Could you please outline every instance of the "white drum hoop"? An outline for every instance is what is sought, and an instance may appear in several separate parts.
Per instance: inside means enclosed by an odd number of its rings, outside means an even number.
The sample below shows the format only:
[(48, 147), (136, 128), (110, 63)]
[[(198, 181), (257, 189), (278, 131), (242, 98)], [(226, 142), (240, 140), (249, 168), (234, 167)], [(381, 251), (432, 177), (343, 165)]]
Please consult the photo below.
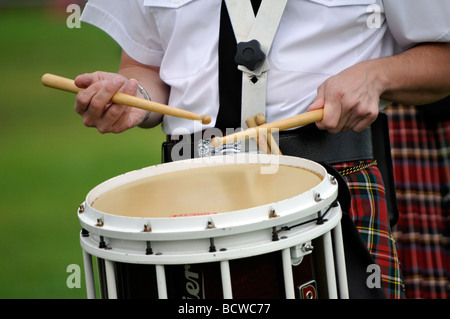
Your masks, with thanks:
[[(293, 288), (289, 282), (289, 266), (311, 252), (306, 248), (312, 240), (323, 237), (327, 257), (330, 261), (326, 263), (329, 286), (330, 298), (348, 298), (340, 221), (342, 214), (337, 198), (337, 181), (320, 165), (311, 161), (290, 156), (239, 154), (216, 157), (200, 158), (157, 165), (134, 171), (115, 177), (100, 184), (89, 192), (84, 203), (79, 208), (78, 215), (83, 230), (81, 234), (81, 244), (85, 257), (85, 267), (89, 268), (88, 256), (95, 256), (113, 262), (118, 262), (157, 265), (157, 274), (163, 283), (158, 289), (161, 298), (167, 297), (164, 287), (164, 265), (169, 265), (220, 262), (224, 271), (223, 276), (227, 278), (227, 261), (279, 251), (283, 251), (283, 261), (286, 272), (286, 297), (291, 298)], [(222, 165), (235, 165), (241, 163), (254, 163), (262, 165), (285, 165), (304, 168), (323, 176), (322, 181), (315, 187), (303, 193), (288, 199), (277, 202), (238, 211), (209, 215), (168, 218), (150, 218), (128, 217), (104, 213), (93, 208), (92, 204), (97, 197), (108, 191), (141, 178), (198, 167)], [(224, 285), (224, 298), (232, 296), (230, 285)], [(334, 254), (338, 262), (337, 273), (334, 264)], [(332, 236), (336, 247), (337, 253), (333, 252)], [(336, 285), (339, 276), (339, 293)], [(113, 271), (107, 262), (107, 270)], [(115, 296), (113, 290), (109, 296)]]

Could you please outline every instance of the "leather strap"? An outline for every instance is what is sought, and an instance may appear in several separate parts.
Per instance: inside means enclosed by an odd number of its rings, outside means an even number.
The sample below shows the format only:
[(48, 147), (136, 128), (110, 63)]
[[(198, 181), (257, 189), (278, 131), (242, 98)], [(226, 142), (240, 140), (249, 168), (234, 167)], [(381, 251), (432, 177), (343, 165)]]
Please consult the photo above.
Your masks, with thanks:
[[(356, 133), (351, 131), (335, 134), (331, 134), (326, 131), (320, 130), (313, 124), (291, 131), (285, 131), (279, 132), (279, 138), (278, 142), (283, 155), (287, 155), (300, 157), (322, 163), (333, 164), (373, 159), (371, 132), (370, 127), (361, 133)], [(163, 152), (164, 162), (168, 161), (172, 161), (172, 150), (175, 146), (176, 155), (181, 159), (186, 159), (199, 156), (198, 147), (199, 141), (202, 137), (202, 134), (191, 134), (193, 135), (174, 136), (176, 137), (168, 136), (166, 142), (163, 147)]]
[(279, 147), (283, 154), (305, 158), (318, 162), (323, 162), (329, 164), (333, 164), (373, 159), (371, 129), (369, 128), (359, 134), (352, 131), (343, 132), (336, 134), (332, 134), (326, 131), (318, 129), (314, 123), (296, 130), (279, 132)]
[(261, 49), (266, 57), (263, 63), (252, 70), (240, 64), (238, 68), (243, 72), (242, 76), (242, 99), (241, 122), (241, 127), (245, 129), (247, 125), (245, 122), (248, 118), (259, 113), (265, 114), (266, 102), (266, 88), (267, 72), (270, 67), (267, 57), (269, 52), (286, 4), (288, 0), (262, 0), (261, 5), (255, 18), (255, 15), (250, 0), (225, 0), (237, 42), (246, 42), (256, 39), (261, 45)]

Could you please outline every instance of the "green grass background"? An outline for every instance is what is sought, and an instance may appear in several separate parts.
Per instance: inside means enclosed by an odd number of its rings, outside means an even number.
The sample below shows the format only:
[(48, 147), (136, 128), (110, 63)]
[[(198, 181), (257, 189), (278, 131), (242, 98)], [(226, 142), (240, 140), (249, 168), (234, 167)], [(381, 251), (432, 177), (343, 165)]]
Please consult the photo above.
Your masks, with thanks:
[(65, 22), (69, 14), (64, 11), (57, 13), (49, 9), (23, 8), (10, 9), (0, 8), (0, 232), (0, 299), (35, 299), (86, 298), (85, 287), (83, 276), (81, 288), (67, 288), (66, 281), (69, 275), (66, 268), (73, 263), (83, 268), (79, 237), (80, 227), (77, 217), (77, 209), (91, 188), (112, 177), (136, 169), (160, 163), (160, 146), (164, 137), (159, 127), (151, 130), (134, 129), (121, 134), (100, 134), (94, 129), (84, 127), (80, 116), (73, 111), (75, 95), (41, 86), (40, 78), (45, 73), (52, 73), (71, 78), (79, 74), (96, 70), (117, 71), (120, 50), (113, 40), (101, 31), (87, 24), (78, 29), (69, 29)]

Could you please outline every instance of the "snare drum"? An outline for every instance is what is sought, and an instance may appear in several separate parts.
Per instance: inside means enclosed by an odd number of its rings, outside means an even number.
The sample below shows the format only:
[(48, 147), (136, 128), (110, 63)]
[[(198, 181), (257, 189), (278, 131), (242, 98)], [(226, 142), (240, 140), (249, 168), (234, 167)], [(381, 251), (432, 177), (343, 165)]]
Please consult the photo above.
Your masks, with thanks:
[[(100, 284), (100, 295), (104, 298), (252, 298), (348, 298), (345, 263), (340, 221), (342, 212), (337, 201), (337, 182), (320, 164), (300, 158), (285, 156), (240, 154), (236, 155), (192, 159), (153, 166), (124, 174), (102, 183), (90, 191), (77, 213), (82, 227), (81, 244), (83, 250), (88, 298), (97, 298), (96, 283)], [(99, 269), (95, 271), (93, 265), (95, 260)]]

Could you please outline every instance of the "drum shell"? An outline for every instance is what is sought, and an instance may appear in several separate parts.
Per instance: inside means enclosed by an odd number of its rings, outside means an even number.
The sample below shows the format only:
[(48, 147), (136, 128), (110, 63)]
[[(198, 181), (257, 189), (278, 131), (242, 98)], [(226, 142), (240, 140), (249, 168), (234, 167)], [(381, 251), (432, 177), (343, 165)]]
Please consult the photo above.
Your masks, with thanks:
[[(272, 253), (230, 261), (230, 267), (234, 299), (281, 299), (285, 297), (281, 259), (281, 253), (279, 251)], [(179, 265), (165, 266), (168, 294), (168, 299), (222, 299), (223, 297), (219, 263), (207, 263), (203, 264)], [(133, 264), (125, 263), (115, 263), (117, 294), (119, 299), (157, 299), (158, 295), (154, 265)], [(322, 290), (317, 288), (320, 283), (320, 279), (317, 275), (312, 254), (306, 256), (300, 265), (293, 266), (294, 284), (298, 289), (296, 289), (296, 299), (306, 299), (299, 288), (306, 284), (313, 285), (318, 297), (318, 291), (322, 293), (322, 297), (326, 295), (326, 286), (321, 286)], [(102, 277), (101, 286), (107, 285), (104, 274)], [(103, 298), (108, 296), (105, 290)]]

